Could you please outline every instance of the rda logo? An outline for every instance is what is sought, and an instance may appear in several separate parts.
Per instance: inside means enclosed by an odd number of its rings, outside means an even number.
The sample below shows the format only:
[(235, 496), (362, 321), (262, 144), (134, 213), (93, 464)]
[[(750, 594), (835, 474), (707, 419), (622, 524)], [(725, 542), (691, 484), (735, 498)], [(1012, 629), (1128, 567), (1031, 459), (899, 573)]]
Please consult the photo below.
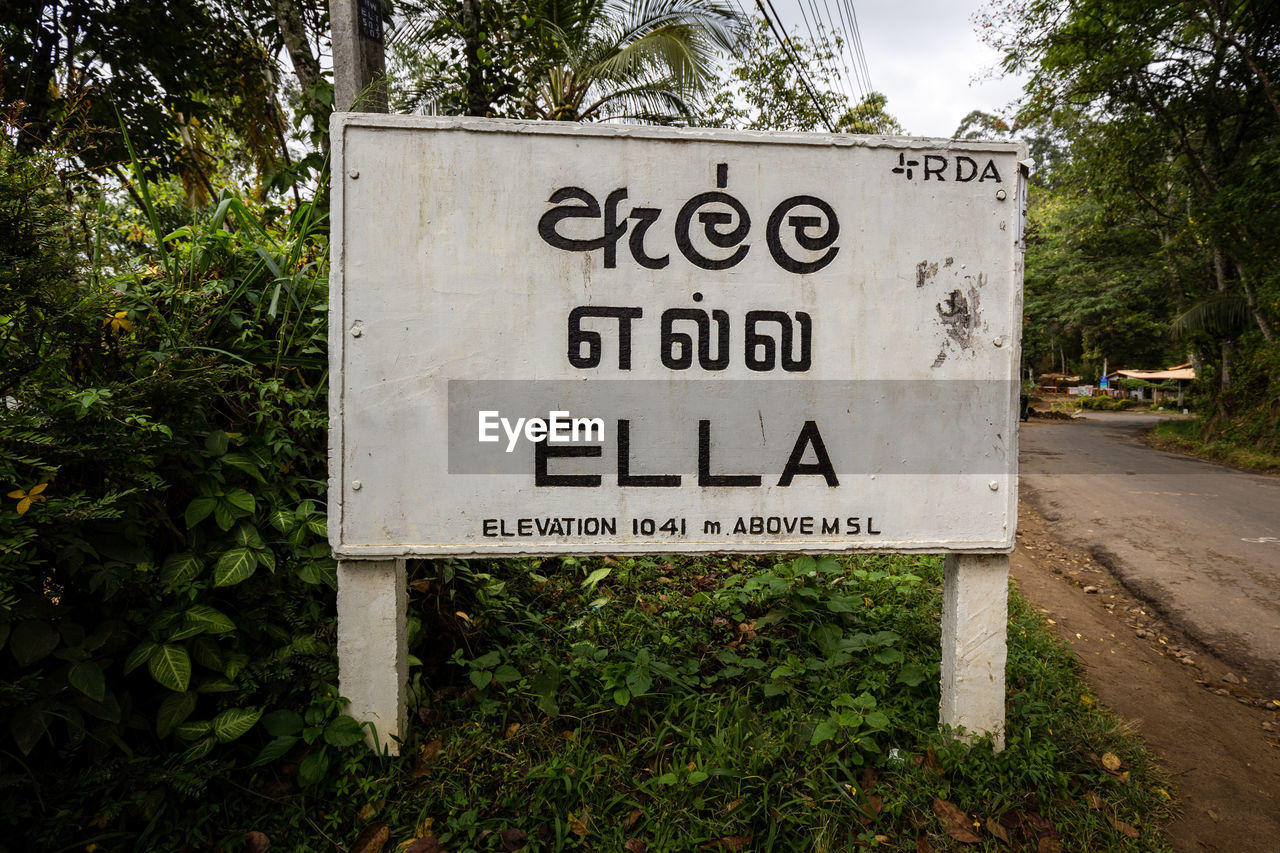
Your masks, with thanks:
[(500, 441), (499, 427), (508, 440), (505, 452), (513, 452), (521, 436), (530, 442), (536, 444), (545, 440), (552, 443), (591, 442), (604, 440), (604, 421), (600, 418), (575, 418), (567, 411), (549, 411), (547, 421), (540, 418), (517, 418), (514, 423), (495, 410), (480, 410), (478, 414), (478, 441), (482, 443), (495, 443)]

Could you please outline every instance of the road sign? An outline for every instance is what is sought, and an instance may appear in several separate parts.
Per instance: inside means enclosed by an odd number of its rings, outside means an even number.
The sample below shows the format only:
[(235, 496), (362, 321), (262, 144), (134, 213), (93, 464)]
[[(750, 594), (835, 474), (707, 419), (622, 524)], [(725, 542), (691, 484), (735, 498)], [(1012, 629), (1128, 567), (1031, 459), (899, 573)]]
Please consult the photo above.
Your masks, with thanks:
[(1012, 548), (1016, 512), (1016, 421), (1021, 269), (1021, 147), (1013, 144), (574, 125), (351, 114), (335, 120), (334, 149), (330, 531), (338, 556), (857, 550), (991, 553)]

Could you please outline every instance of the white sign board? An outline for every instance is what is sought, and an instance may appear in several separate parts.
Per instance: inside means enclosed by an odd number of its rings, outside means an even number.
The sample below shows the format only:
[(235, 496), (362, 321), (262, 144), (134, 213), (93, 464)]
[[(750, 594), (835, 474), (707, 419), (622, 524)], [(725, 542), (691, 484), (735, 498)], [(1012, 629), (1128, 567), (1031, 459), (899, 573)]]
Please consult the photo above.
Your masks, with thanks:
[(750, 133), (347, 114), (335, 118), (331, 317), (331, 541), (338, 557), (583, 553), (840, 551), (1005, 552), (1014, 543), (1023, 186), (1021, 145), (893, 138)]

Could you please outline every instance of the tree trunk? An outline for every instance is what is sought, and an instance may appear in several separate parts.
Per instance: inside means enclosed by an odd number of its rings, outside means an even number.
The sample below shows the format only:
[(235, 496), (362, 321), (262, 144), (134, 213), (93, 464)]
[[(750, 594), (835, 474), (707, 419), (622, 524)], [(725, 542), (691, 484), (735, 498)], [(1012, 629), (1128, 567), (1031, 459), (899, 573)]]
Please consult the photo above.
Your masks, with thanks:
[(462, 7), (464, 49), (467, 77), (466, 89), (467, 115), (485, 117), (489, 111), (489, 100), (486, 95), (483, 76), (483, 70), (479, 54), (481, 46), (480, 35), (480, 16), (478, 0), (463, 0)]
[(1256, 294), (1241, 265), (1237, 261), (1235, 265), (1241, 285), (1244, 291), (1247, 303), (1264, 338), (1269, 343), (1275, 343), (1274, 334), (1269, 323), (1263, 314), (1257, 302)]
[[(1217, 290), (1223, 294), (1227, 290), (1225, 265), (1222, 253), (1219, 247), (1215, 246), (1212, 253)], [(1225, 392), (1229, 389), (1230, 379), (1229, 361), (1230, 353), (1230, 341), (1224, 340), (1221, 347), (1220, 391)]]
[(295, 74), (303, 90), (305, 97), (321, 79), (321, 69), (319, 61), (312, 53), (301, 11), (293, 0), (272, 0), (272, 9)]

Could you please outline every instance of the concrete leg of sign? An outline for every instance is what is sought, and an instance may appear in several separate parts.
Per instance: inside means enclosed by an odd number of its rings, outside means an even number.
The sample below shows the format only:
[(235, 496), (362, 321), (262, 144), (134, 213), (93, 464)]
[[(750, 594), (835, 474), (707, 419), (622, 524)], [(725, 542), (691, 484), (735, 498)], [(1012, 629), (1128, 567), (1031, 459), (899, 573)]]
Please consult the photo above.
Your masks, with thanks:
[(407, 575), (405, 559), (382, 560), (339, 560), (337, 572), (339, 692), (349, 701), (345, 712), (360, 722), (371, 722), (374, 728), (367, 738), (370, 747), (379, 751), (384, 748), (392, 755), (399, 755), (399, 744), (407, 732), (407, 693), (408, 671), (407, 633)]
[(1005, 670), (1007, 651), (1007, 605), (1009, 558), (1006, 554), (990, 555), (947, 554), (945, 563), (943, 595), (940, 723), (965, 730), (965, 737), (973, 738), (989, 733), (994, 734), (996, 752), (1004, 747)]

